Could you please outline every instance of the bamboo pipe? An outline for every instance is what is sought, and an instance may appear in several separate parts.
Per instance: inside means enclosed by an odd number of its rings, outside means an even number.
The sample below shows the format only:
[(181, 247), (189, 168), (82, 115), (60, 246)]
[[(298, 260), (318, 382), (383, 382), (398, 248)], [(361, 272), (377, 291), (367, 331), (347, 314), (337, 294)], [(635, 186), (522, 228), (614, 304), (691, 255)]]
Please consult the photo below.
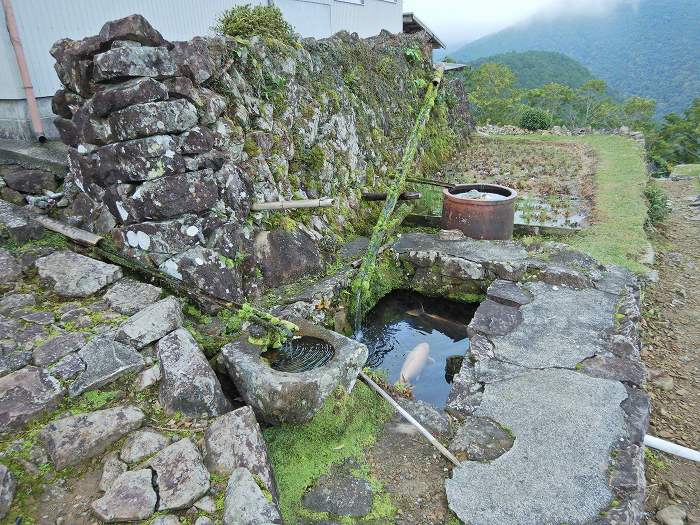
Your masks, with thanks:
[(448, 450), (429, 432), (405, 410), (387, 393), (380, 387), (362, 371), (359, 371), (359, 377), (395, 408), (401, 416), (414, 426), (438, 451), (456, 466), (460, 465), (459, 460)]
[(33, 130), (39, 142), (42, 143), (46, 142), (45, 132), (41, 121), (29, 71), (20, 36), (18, 31), (11, 0), (2, 0), (3, 7), (8, 31), (15, 55), (17, 64), (25, 93), (27, 103)]
[(262, 203), (254, 203), (251, 207), (251, 211), (287, 210), (292, 209), (315, 208), (324, 208), (333, 206), (335, 199), (331, 198), (322, 198), (320, 199), (292, 200), (288, 201), (281, 201)]

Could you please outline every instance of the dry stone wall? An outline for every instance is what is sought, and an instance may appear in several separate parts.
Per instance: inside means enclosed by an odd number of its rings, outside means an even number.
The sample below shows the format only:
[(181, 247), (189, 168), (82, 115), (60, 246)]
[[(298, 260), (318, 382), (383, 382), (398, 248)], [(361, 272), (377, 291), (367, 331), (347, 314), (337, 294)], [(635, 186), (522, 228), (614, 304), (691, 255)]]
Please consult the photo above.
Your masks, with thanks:
[[(110, 232), (115, 244), (124, 252), (221, 298), (237, 301), (323, 270), (328, 255), (369, 221), (366, 208), (360, 208), (361, 187), (385, 188), (432, 71), (425, 51), (422, 60), (405, 50), (425, 48), (425, 38), (384, 33), (367, 41), (344, 32), (323, 41), (308, 39), (291, 46), (258, 38), (197, 37), (185, 42), (169, 42), (142, 17), (135, 15), (105, 24), (99, 34), (77, 41), (62, 39), (52, 47), (56, 71), (64, 86), (54, 97), (53, 105), (62, 139), (70, 148), (66, 193), (73, 203), (63, 213), (70, 222), (97, 232)], [(434, 131), (456, 144), (465, 137), (469, 124), (467, 103), (460, 83), (449, 83), (433, 120)], [(292, 213), (251, 212), (251, 203), (335, 196), (336, 208)], [(433, 158), (450, 153), (446, 147), (434, 152), (429, 142), (422, 149)]]

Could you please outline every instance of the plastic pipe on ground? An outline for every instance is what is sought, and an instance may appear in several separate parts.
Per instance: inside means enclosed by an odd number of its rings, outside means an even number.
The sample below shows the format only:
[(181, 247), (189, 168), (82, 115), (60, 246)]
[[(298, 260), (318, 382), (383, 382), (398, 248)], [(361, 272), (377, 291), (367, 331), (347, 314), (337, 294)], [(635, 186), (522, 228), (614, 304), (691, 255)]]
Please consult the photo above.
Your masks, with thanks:
[(363, 372), (361, 370), (358, 376), (388, 402), (410, 423), (445, 457), (456, 466), (460, 465), (459, 460), (448, 450), (418, 422), (405, 410), (387, 393)]
[(700, 452), (653, 436), (647, 435), (644, 438), (644, 444), (649, 447), (656, 449), (687, 459), (697, 462), (700, 462)]
[(332, 198), (324, 198), (320, 199), (294, 200), (262, 203), (254, 203), (251, 207), (252, 211), (280, 210), (309, 208), (324, 208), (333, 206), (335, 200)]

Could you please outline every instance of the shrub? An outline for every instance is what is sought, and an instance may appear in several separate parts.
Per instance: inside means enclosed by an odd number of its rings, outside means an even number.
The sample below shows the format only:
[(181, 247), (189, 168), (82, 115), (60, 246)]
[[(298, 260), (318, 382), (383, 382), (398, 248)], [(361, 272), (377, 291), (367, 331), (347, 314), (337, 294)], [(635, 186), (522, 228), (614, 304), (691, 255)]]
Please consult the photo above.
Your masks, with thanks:
[(654, 226), (664, 221), (670, 213), (670, 209), (667, 196), (663, 189), (651, 182), (645, 189), (644, 194), (648, 202), (648, 209), (646, 223), (647, 226)]
[(551, 116), (547, 112), (540, 109), (532, 108), (525, 110), (521, 115), (519, 121), (519, 127), (532, 131), (548, 129), (552, 126), (552, 121)]
[(243, 5), (234, 7), (224, 12), (218, 20), (214, 28), (220, 34), (233, 37), (249, 38), (255, 35), (279, 40), (289, 44), (293, 44), (293, 34), (291, 26), (286, 22), (279, 8), (274, 6), (257, 6)]

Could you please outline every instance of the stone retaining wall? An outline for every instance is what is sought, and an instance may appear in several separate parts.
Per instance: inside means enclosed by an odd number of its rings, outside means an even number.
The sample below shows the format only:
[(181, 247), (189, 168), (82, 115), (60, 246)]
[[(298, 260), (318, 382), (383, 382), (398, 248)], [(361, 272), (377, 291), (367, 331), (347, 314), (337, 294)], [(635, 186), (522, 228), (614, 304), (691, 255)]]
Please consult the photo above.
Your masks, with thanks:
[[(383, 34), (365, 41), (344, 32), (323, 41), (308, 39), (293, 46), (254, 37), (249, 40), (220, 37), (196, 37), (186, 42), (168, 42), (142, 16), (135, 15), (105, 24), (99, 34), (79, 41), (59, 40), (51, 50), (63, 87), (52, 99), (62, 140), (71, 147), (67, 194), (73, 201), (64, 216), (74, 224), (99, 232), (111, 232), (115, 244), (126, 253), (226, 300), (238, 300), (320, 271), (338, 243), (368, 221), (367, 207), (360, 208), (361, 188), (383, 189), (397, 159), (432, 70), (426, 52), (421, 60), (405, 50), (425, 47), (425, 37)], [(461, 84), (448, 81), (432, 125), (459, 142), (469, 127), (468, 106)], [(336, 208), (292, 213), (250, 213), (252, 203), (335, 196)]]

